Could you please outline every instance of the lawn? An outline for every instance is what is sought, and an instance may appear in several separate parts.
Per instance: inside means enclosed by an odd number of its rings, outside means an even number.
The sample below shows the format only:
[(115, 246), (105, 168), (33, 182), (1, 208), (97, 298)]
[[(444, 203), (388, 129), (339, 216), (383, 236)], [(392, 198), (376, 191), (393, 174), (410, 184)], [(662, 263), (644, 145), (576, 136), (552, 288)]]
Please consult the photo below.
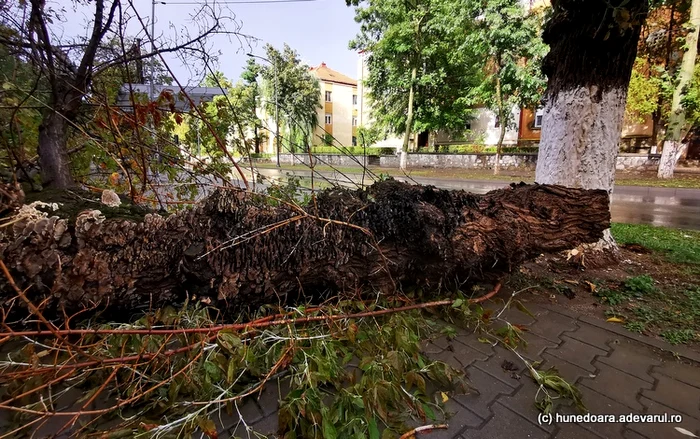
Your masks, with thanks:
[(671, 263), (700, 264), (700, 232), (674, 229), (644, 225), (613, 223), (611, 229), (613, 235), (619, 244), (623, 245), (636, 244), (658, 253)]

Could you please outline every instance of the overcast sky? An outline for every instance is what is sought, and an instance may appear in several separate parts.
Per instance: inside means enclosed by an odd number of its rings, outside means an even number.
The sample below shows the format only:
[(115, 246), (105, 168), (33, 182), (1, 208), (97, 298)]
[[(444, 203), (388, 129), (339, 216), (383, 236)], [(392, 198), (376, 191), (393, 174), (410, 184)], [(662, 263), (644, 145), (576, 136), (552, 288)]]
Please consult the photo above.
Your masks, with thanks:
[[(347, 7), (344, 0), (317, 0), (293, 3), (236, 3), (224, 0), (226, 13), (234, 12), (237, 23), (242, 24), (241, 32), (260, 39), (259, 43), (254, 43), (253, 53), (264, 56), (264, 45), (268, 43), (280, 48), (286, 43), (299, 52), (303, 61), (312, 66), (325, 62), (329, 67), (354, 78), (357, 71), (358, 54), (348, 49), (348, 43), (359, 32), (359, 26), (354, 20), (354, 8)], [(188, 17), (199, 8), (190, 0), (158, 1), (156, 8), (156, 25), (155, 34), (172, 34), (173, 30), (187, 26), (194, 31)], [(236, 40), (232, 41), (218, 36), (213, 43), (214, 50), (220, 50), (224, 53), (219, 56), (220, 70), (235, 83), (247, 59), (247, 48), (242, 49)], [(62, 27), (66, 34), (87, 33), (87, 23), (95, 8), (76, 6), (72, 0), (56, 0), (55, 5), (65, 8), (66, 21)], [(169, 57), (168, 62), (175, 71), (179, 79), (185, 82), (190, 79), (188, 69), (177, 59)], [(133, 0), (139, 13), (146, 20), (150, 22), (151, 0)], [(132, 23), (130, 30), (134, 32), (140, 30)]]

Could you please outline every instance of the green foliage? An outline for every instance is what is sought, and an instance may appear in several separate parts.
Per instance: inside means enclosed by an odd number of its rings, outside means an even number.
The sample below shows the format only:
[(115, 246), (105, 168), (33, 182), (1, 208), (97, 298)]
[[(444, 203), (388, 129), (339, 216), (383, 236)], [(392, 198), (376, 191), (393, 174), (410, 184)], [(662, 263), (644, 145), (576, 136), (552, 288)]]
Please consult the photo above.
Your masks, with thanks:
[(354, 155), (358, 156), (367, 155), (391, 155), (395, 153), (395, 148), (379, 148), (347, 147), (323, 146), (315, 146), (311, 148), (311, 152), (315, 154), (333, 154)]
[[(413, 2), (405, 2), (398, 0), (370, 0), (359, 3), (355, 19), (361, 26), (360, 33), (350, 44), (351, 49), (364, 50), (367, 54), (368, 75), (365, 79), (365, 84), (368, 88), (372, 115), (383, 131), (398, 134), (406, 132), (409, 89), (413, 88), (415, 92), (414, 105), (414, 119), (410, 129), (416, 132), (442, 129), (464, 130), (466, 121), (472, 116), (472, 108), (475, 103), (471, 90), (478, 82), (483, 73), (483, 64), (476, 59), (473, 47), (464, 43), (464, 35), (474, 27), (473, 21), (466, 16), (462, 3), (449, 0), (420, 0)], [(416, 73), (415, 81), (410, 80), (414, 69)]]
[[(567, 398), (572, 400), (577, 408), (582, 412), (586, 411), (583, 403), (581, 391), (575, 386), (569, 383), (560, 376), (556, 368), (552, 367), (545, 371), (536, 370), (539, 365), (537, 364), (530, 368), (531, 375), (542, 391), (537, 393), (535, 405), (542, 412), (547, 414), (552, 412), (554, 400), (562, 397)], [(553, 396), (550, 392), (554, 392)]]
[(334, 140), (332, 135), (328, 133), (325, 133), (323, 136), (323, 145), (328, 146), (326, 147), (334, 145), (333, 144), (333, 140)]
[[(294, 204), (302, 206), (308, 205), (311, 200), (310, 194), (304, 190), (301, 177), (288, 173), (287, 172), (285, 181), (275, 182), (271, 183), (267, 189), (267, 193), (271, 198), (266, 199), (266, 202), (270, 205), (275, 206), (279, 206), (282, 202)], [(261, 182), (264, 178), (260, 178)]]
[(624, 284), (626, 290), (631, 293), (637, 295), (646, 295), (651, 294), (657, 291), (656, 287), (655, 287), (653, 278), (648, 275), (643, 275), (639, 276), (632, 277), (626, 280)]
[[(26, 169), (27, 161), (36, 154), (38, 141), (38, 131), (41, 120), (41, 113), (36, 107), (46, 103), (46, 95), (39, 92), (45, 89), (44, 81), (39, 80), (31, 65), (16, 57), (11, 55), (5, 47), (0, 46), (0, 162), (3, 167), (7, 166), (7, 174), (13, 173), (18, 161)], [(20, 177), (26, 179), (26, 176), (20, 174)], [(7, 165), (13, 164), (12, 169)]]
[(263, 84), (264, 107), (267, 114), (272, 117), (275, 113), (275, 103), (277, 99), (281, 124), (287, 133), (284, 139), (284, 150), (295, 151), (299, 149), (305, 150), (310, 145), (314, 130), (318, 123), (317, 109), (322, 108), (320, 101), (320, 86), (314, 75), (310, 73), (309, 66), (302, 63), (297, 52), (285, 44), (281, 51), (268, 44), (265, 49), (267, 58), (271, 62), (258, 67)]
[(629, 85), (626, 106), (626, 117), (634, 122), (643, 123), (647, 117), (653, 114), (658, 108), (660, 95), (662, 91), (662, 80), (660, 76), (660, 72), (655, 72), (650, 69), (647, 60), (638, 57), (635, 61)]
[[(325, 438), (378, 437), (381, 427), (385, 437), (397, 437), (405, 431), (408, 423), (444, 420), (443, 406), (447, 392), (467, 390), (461, 372), (443, 362), (429, 360), (420, 351), (420, 342), (438, 332), (439, 326), (417, 310), (384, 316), (310, 323), (305, 325), (281, 325), (256, 329), (224, 329), (216, 333), (184, 334), (176, 330), (212, 327), (222, 323), (215, 309), (187, 303), (180, 310), (168, 307), (151, 312), (130, 323), (108, 324), (93, 326), (102, 329), (123, 329), (174, 328), (173, 334), (91, 334), (76, 342), (94, 358), (120, 358), (135, 355), (143, 359), (110, 375), (112, 368), (94, 367), (73, 377), (68, 385), (83, 389), (90, 398), (99, 386), (109, 395), (132, 402), (118, 410), (122, 417), (109, 426), (115, 430), (164, 435), (181, 438), (207, 436), (216, 431), (215, 420), (219, 410), (234, 414), (247, 395), (253, 399), (263, 384), (274, 386), (279, 375), (290, 391), (280, 394), (279, 425), (282, 437)], [(338, 315), (374, 311), (403, 304), (398, 301), (379, 299), (368, 304), (358, 300), (335, 301), (318, 308), (296, 307), (290, 312), (271, 306), (262, 308), (253, 318), (261, 318), (282, 312), (287, 318)], [(6, 395), (16, 395), (42, 383), (40, 378), (29, 381), (15, 380), (5, 388)], [(38, 360), (32, 345), (28, 344), (15, 356), (21, 361)], [(18, 402), (21, 406), (45, 409), (39, 397)], [(57, 351), (56, 362), (65, 360), (70, 353)], [(86, 431), (96, 433), (101, 423), (93, 423)], [(63, 390), (57, 382), (52, 389), (59, 394)]]
[(464, 45), (476, 48), (482, 65), (488, 72), (476, 89), (478, 98), (498, 116), (503, 132), (515, 124), (512, 109), (516, 107), (537, 107), (546, 84), (540, 69), (541, 62), (548, 49), (542, 41), (539, 34), (542, 24), (541, 17), (533, 13), (526, 12), (520, 0), (489, 0), (482, 2), (469, 2), (465, 9), (475, 21), (475, 30), (466, 34)]
[(357, 138), (360, 146), (367, 147), (371, 147), (373, 146), (382, 139), (382, 134), (380, 129), (375, 125), (370, 126), (359, 126), (357, 129)]
[(682, 98), (682, 105), (685, 110), (686, 121), (689, 125), (691, 129), (697, 129), (700, 125), (700, 67), (696, 63), (694, 70), (692, 79), (685, 93)]
[(662, 337), (671, 344), (675, 345), (680, 344), (687, 344), (700, 339), (697, 333), (692, 329), (669, 329), (661, 333)]
[[(471, 145), (441, 145), (438, 150), (439, 153), (462, 154), (469, 154), (496, 153), (498, 147), (494, 146), (487, 146), (480, 144), (473, 144)], [(536, 154), (540, 148), (536, 147), (502, 147), (501, 152), (505, 154)]]
[(687, 230), (679, 230), (662, 227), (643, 225), (612, 223), (611, 228), (612, 234), (619, 244), (637, 244), (652, 250), (659, 252), (664, 255), (664, 258), (670, 262), (677, 263), (700, 264), (700, 232)]
[(606, 310), (606, 316), (622, 319), (626, 328), (632, 332), (657, 334), (673, 344), (688, 343), (700, 338), (700, 287), (696, 286), (683, 287), (667, 286), (662, 290), (656, 286), (650, 275), (632, 276), (619, 286), (612, 285), (600, 286), (594, 294), (611, 307)]

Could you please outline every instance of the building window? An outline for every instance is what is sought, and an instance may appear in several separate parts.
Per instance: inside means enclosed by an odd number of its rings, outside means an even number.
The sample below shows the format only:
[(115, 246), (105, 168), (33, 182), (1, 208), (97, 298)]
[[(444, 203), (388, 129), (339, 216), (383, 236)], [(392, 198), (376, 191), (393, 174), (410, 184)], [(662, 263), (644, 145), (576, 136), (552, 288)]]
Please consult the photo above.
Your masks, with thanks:
[(352, 147), (357, 146), (357, 138), (356, 136), (352, 136)]
[(542, 127), (543, 115), (543, 109), (540, 108), (536, 110), (534, 121), (534, 128), (540, 128)]
[(328, 125), (332, 124), (332, 115), (330, 114), (326, 114), (325, 117), (325, 124)]
[(328, 102), (332, 102), (332, 98), (331, 91), (326, 91), (325, 94), (325, 101)]
[(356, 116), (353, 116), (352, 119), (352, 126), (355, 127), (357, 126), (357, 121), (358, 121)]
[(353, 95), (352, 100), (353, 105), (357, 105), (358, 103), (357, 95)]
[(501, 116), (497, 115), (495, 117), (495, 123), (494, 127), (496, 128), (499, 128), (500, 126), (500, 117)]

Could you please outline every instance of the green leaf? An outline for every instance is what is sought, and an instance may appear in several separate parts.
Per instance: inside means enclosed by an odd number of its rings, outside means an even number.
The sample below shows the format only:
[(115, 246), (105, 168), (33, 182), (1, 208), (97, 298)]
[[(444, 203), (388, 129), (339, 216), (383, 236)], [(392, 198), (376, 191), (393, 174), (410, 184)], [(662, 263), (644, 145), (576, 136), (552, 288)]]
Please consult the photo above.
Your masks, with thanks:
[(369, 438), (372, 439), (380, 439), (380, 433), (377, 424), (376, 418), (372, 417), (369, 421), (368, 425), (369, 429)]
[(335, 427), (332, 422), (328, 419), (328, 416), (324, 416), (322, 421), (322, 425), (323, 435), (324, 439), (336, 439), (337, 437), (337, 432)]
[(461, 298), (459, 298), (455, 300), (452, 305), (452, 308), (457, 308), (461, 307), (464, 303), (464, 300)]
[(518, 310), (535, 319), (535, 316), (518, 300), (517, 299), (514, 303), (514, 304)]
[(425, 403), (423, 403), (422, 406), (425, 413), (428, 417), (429, 419), (433, 420), (433, 421), (437, 419), (437, 418), (434, 412), (429, 404)]

